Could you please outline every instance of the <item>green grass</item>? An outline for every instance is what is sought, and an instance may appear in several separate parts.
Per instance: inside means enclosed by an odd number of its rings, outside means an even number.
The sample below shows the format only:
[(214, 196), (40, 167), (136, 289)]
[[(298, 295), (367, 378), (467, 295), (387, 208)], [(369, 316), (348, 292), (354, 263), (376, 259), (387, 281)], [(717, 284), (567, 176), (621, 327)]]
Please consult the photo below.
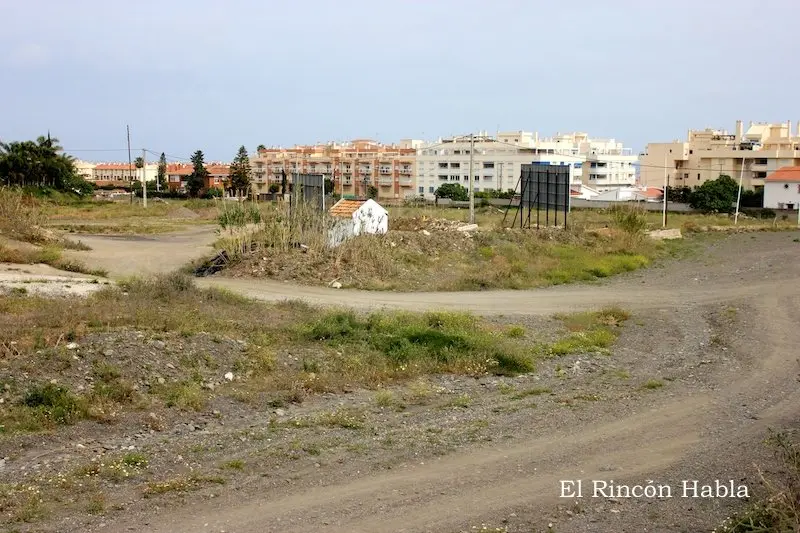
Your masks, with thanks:
[(619, 334), (619, 329), (630, 316), (628, 312), (619, 308), (611, 307), (599, 311), (569, 314), (557, 316), (563, 323), (565, 327), (570, 333), (565, 337), (554, 342), (547, 347), (547, 353), (552, 356), (562, 356), (575, 353), (598, 353), (607, 354), (609, 349), (615, 342)]
[(514, 393), (509, 397), (514, 400), (520, 400), (532, 396), (536, 396), (544, 394), (548, 394), (552, 392), (551, 388), (541, 387), (532, 387), (534, 388), (525, 389)]
[(245, 463), (241, 460), (230, 460), (222, 464), (223, 469), (240, 470), (244, 470)]
[(663, 387), (664, 383), (660, 380), (650, 379), (644, 383), (641, 387), (642, 389), (651, 390), (659, 389)]
[(367, 352), (367, 361), (378, 371), (399, 376), (447, 372), (477, 374), (488, 372), (498, 375), (513, 375), (534, 371), (533, 353), (521, 344), (506, 340), (481, 327), (477, 318), (467, 314), (444, 312), (431, 312), (420, 314), (400, 312), (378, 312), (367, 315), (359, 315), (352, 311), (329, 311), (300, 329), (299, 334), (304, 340), (323, 341), (333, 346), (346, 346), (352, 349), (358, 348)]
[(166, 407), (175, 407), (184, 410), (200, 411), (205, 407), (206, 401), (199, 383), (191, 381), (185, 380), (180, 382), (160, 385), (156, 387), (156, 393), (163, 398)]

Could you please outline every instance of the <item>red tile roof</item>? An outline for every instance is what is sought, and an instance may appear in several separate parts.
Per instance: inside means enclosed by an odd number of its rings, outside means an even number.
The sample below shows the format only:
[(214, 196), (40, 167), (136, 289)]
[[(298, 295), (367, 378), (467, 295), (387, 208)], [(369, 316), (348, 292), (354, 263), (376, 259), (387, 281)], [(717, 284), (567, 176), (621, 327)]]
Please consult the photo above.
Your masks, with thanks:
[(366, 202), (363, 200), (340, 199), (329, 211), (332, 216), (349, 218)]
[(765, 182), (800, 182), (800, 166), (795, 166), (793, 167), (783, 167), (777, 170), (765, 178)]
[(649, 198), (661, 198), (663, 194), (663, 190), (655, 187), (646, 187), (642, 192), (643, 195)]

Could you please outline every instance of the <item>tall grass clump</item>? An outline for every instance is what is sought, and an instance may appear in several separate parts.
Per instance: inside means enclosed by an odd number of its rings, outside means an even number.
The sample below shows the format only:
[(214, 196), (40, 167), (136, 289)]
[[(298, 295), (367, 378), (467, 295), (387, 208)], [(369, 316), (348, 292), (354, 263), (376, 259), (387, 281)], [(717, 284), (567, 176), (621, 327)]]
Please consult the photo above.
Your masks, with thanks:
[(262, 220), (262, 215), (260, 210), (258, 204), (251, 202), (232, 202), (222, 201), (222, 209), (217, 218), (220, 227), (224, 230), (232, 228), (240, 228), (244, 227), (248, 224), (259, 224)]
[(18, 189), (6, 187), (0, 187), (0, 234), (17, 240), (35, 243), (43, 242), (46, 240), (39, 227), (44, 224), (46, 217), (38, 200)]
[(619, 229), (630, 235), (638, 235), (643, 233), (646, 228), (648, 223), (647, 218), (647, 212), (640, 207), (632, 205), (619, 205), (612, 207), (608, 210), (613, 224)]

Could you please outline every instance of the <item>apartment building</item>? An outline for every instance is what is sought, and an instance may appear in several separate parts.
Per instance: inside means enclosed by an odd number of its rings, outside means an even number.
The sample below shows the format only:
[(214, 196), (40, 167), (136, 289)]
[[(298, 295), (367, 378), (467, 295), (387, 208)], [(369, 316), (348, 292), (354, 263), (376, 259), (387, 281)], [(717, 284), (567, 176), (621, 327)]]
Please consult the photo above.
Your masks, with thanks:
[(417, 146), (416, 162), (416, 195), (432, 199), (436, 190), (442, 184), (455, 182), (469, 188), (469, 164), (471, 155), (473, 162), (473, 189), (477, 192), (489, 190), (505, 190), (518, 188), (518, 180), (521, 173), (521, 165), (535, 161), (535, 148), (524, 145), (528, 143), (522, 131), (515, 137), (494, 137), (482, 132), (472, 137), (463, 136), (440, 139), (436, 142), (422, 144)]
[(292, 148), (267, 148), (259, 151), (251, 160), (254, 193), (267, 193), (272, 185), (280, 185), (284, 172), (289, 183), (293, 174), (322, 174), (333, 180), (335, 192), (345, 196), (367, 196), (369, 186), (377, 188), (379, 199), (401, 199), (413, 194), (415, 183), (414, 164), (417, 141), (408, 141), (401, 145), (385, 145), (369, 139), (359, 139), (340, 144), (332, 142), (327, 144), (299, 145)]
[[(570, 180), (572, 184), (580, 184), (601, 191), (634, 185), (636, 181), (635, 164), (638, 158), (620, 142), (613, 139), (592, 139), (585, 133), (558, 134), (553, 137), (540, 138), (537, 132), (516, 131), (512, 132), (501, 132), (492, 137), (483, 131), (474, 137), (473, 170), (474, 179), (473, 186), (475, 191), (518, 189), (518, 182), (522, 164), (565, 165), (570, 167)], [(467, 188), (469, 183), (470, 136), (463, 136), (443, 139), (417, 147), (417, 193), (431, 199), (439, 185), (448, 182), (459, 182)]]
[(743, 121), (737, 121), (734, 133), (717, 129), (689, 130), (686, 141), (674, 141), (670, 143), (649, 143), (640, 158), (640, 169), (641, 183), (659, 187), (668, 178), (670, 185), (694, 187), (725, 173), (738, 180), (741, 175), (744, 188), (750, 189), (763, 187), (768, 174), (782, 167), (800, 165), (800, 132), (793, 132), (791, 120), (784, 123), (756, 123), (750, 122), (745, 132)]
[(91, 174), (90, 181), (101, 182), (111, 182), (116, 183), (121, 182), (142, 181), (143, 177), (148, 181), (154, 181), (157, 177), (157, 164), (152, 163), (146, 164), (144, 168), (136, 168), (135, 165), (125, 162), (99, 163), (91, 165), (84, 163), (78, 168), (79, 173), (85, 176)]

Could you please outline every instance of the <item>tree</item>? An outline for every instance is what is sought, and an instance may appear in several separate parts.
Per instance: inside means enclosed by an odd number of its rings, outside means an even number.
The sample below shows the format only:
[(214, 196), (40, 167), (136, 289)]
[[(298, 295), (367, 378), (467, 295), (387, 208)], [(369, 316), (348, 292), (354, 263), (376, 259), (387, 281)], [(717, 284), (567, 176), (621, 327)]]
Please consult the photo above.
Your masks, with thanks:
[(372, 185), (369, 185), (367, 189), (367, 195), (368, 199), (376, 199), (378, 196), (378, 188)]
[(281, 171), (281, 194), (284, 195), (289, 191), (287, 187), (287, 176), (284, 168)]
[(668, 202), (683, 203), (689, 203), (691, 198), (692, 191), (690, 187), (686, 186), (681, 186), (677, 187), (667, 186), (667, 198)]
[(136, 157), (134, 160), (134, 164), (135, 168), (140, 169), (144, 167), (144, 159), (140, 156), (141, 157)]
[(454, 201), (465, 201), (469, 200), (469, 193), (467, 189), (458, 183), (447, 183), (438, 187), (434, 194), (438, 198), (448, 198)]
[(249, 157), (245, 147), (241, 146), (230, 167), (228, 182), (228, 188), (235, 196), (246, 196), (250, 187), (251, 177), (251, 170)]
[(690, 206), (706, 213), (716, 212), (729, 213), (733, 211), (738, 191), (738, 185), (729, 175), (720, 175), (717, 179), (707, 181), (693, 191), (690, 198)]
[(0, 143), (0, 185), (31, 187), (46, 187), (64, 191), (73, 191), (82, 194), (91, 193), (93, 189), (92, 185), (79, 176), (76, 171), (73, 158), (63, 153), (59, 141), (48, 134), (47, 138), (41, 135), (36, 141), (16, 141)]
[(160, 156), (158, 165), (157, 170), (157, 182), (162, 189), (167, 188), (167, 175), (167, 163), (165, 153), (162, 152)]
[(191, 160), (193, 167), (192, 173), (188, 176), (186, 185), (189, 196), (193, 198), (196, 198), (200, 196), (200, 192), (205, 188), (205, 183), (209, 173), (204, 164), (204, 155), (202, 151), (198, 150), (192, 155)]
[(333, 180), (329, 178), (324, 178), (324, 187), (325, 193), (326, 195), (333, 194), (334, 192), (335, 185)]
[(281, 187), (280, 186), (279, 184), (275, 183), (274, 183), (269, 186), (268, 192), (274, 194), (279, 192)]
[(261, 144), (259, 144), (256, 150), (258, 151), (256, 152), (262, 152), (260, 151), (266, 150), (266, 149), (265, 145)]

